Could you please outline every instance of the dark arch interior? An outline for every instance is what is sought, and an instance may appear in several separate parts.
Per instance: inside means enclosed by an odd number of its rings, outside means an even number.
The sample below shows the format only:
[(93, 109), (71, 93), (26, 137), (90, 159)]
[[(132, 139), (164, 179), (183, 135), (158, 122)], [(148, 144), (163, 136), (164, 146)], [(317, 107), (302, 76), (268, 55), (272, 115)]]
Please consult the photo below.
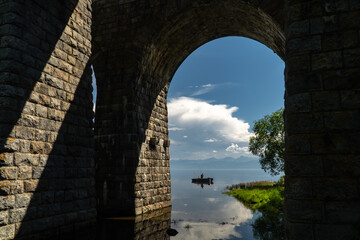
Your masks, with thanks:
[[(168, 88), (173, 75), (185, 58), (198, 47), (212, 40), (227, 36), (242, 36), (257, 40), (267, 46), (283, 58), (285, 46), (282, 14), (283, 4), (280, 0), (273, 5), (250, 4), (242, 1), (228, 0), (226, 1), (186, 1), (180, 6), (171, 2), (166, 7), (159, 5), (152, 14), (147, 14), (145, 8), (141, 19), (148, 24), (141, 25), (134, 23), (107, 33), (95, 28), (93, 43), (93, 63), (97, 81), (98, 95), (96, 106), (95, 135), (95, 147), (97, 163), (97, 185), (99, 200), (99, 211), (106, 215), (127, 210), (127, 214), (138, 214), (171, 205), (169, 163), (169, 147), (166, 100)], [(103, 20), (100, 10), (97, 14), (95, 5), (94, 25), (100, 25)], [(124, 13), (124, 19), (132, 18)], [(155, 186), (161, 185), (160, 189)], [(150, 174), (153, 178), (149, 179)]]

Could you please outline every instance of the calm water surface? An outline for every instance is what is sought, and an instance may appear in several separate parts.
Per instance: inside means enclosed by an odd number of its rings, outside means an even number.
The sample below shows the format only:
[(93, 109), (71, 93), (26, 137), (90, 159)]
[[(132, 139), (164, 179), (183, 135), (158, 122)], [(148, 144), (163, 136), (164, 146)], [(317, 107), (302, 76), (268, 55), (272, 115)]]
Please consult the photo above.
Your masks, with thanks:
[(171, 240), (214, 239), (234, 239), (250, 240), (254, 239), (251, 224), (259, 215), (254, 214), (241, 203), (234, 198), (222, 193), (227, 185), (243, 182), (265, 180), (278, 180), (270, 176), (259, 169), (203, 170), (205, 177), (210, 177), (214, 178), (214, 184), (210, 185), (204, 185), (202, 189), (200, 185), (190, 183), (192, 178), (199, 177), (202, 172), (198, 170), (181, 170), (171, 169), (172, 193), (171, 227), (175, 229), (179, 232), (176, 236), (170, 238)]
[[(163, 209), (147, 214), (134, 217), (117, 217), (106, 219), (99, 222), (98, 227), (92, 229), (84, 233), (82, 232), (75, 236), (73, 234), (70, 239), (63, 235), (58, 239), (97, 240), (189, 240), (208, 240), (227, 239), (235, 240), (239, 239), (246, 240), (254, 240), (251, 224), (260, 214), (254, 214), (241, 203), (234, 198), (222, 193), (227, 185), (243, 182), (265, 180), (278, 180), (266, 174), (261, 169), (201, 170), (181, 170), (171, 169), (172, 193), (172, 208)], [(214, 178), (214, 184), (201, 186), (196, 184), (191, 183), (191, 179), (198, 177), (204, 172), (205, 177), (210, 177)], [(168, 233), (169, 228), (175, 229), (179, 232), (176, 236), (170, 237)]]

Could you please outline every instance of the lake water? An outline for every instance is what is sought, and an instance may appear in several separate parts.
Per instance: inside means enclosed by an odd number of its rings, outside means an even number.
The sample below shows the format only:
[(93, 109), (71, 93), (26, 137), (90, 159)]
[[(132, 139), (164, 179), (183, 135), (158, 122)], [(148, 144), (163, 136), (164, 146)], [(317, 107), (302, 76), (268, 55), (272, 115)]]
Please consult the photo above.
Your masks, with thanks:
[[(171, 168), (172, 196), (172, 207), (163, 209), (147, 214), (134, 217), (118, 217), (106, 219), (99, 222), (97, 227), (85, 232), (78, 233), (70, 238), (63, 236), (59, 239), (98, 240), (113, 240), (117, 239), (126, 240), (218, 240), (235, 240), (239, 239), (246, 240), (250, 240), (254, 239), (251, 223), (261, 215), (254, 214), (241, 203), (234, 198), (222, 193), (227, 185), (236, 184), (242, 182), (269, 180), (273, 181), (278, 180), (258, 169), (202, 170), (205, 176), (214, 178), (214, 184), (210, 185), (199, 185), (191, 183), (191, 179), (200, 176), (202, 172), (198, 170), (182, 170)], [(178, 235), (170, 237), (168, 230), (171, 228), (177, 230)]]
[(204, 185), (203, 188), (199, 185), (191, 183), (191, 178), (199, 177), (201, 173), (199, 170), (181, 170), (171, 169), (172, 193), (171, 227), (175, 229), (180, 233), (170, 239), (173, 240), (191, 240), (199, 239), (203, 240), (212, 239), (250, 240), (254, 239), (251, 224), (260, 214), (254, 214), (241, 203), (234, 198), (222, 193), (227, 185), (243, 182), (266, 180), (275, 181), (277, 178), (272, 177), (260, 169), (234, 169), (212, 170), (204, 170), (204, 177), (210, 177), (214, 178), (214, 184), (210, 185)]

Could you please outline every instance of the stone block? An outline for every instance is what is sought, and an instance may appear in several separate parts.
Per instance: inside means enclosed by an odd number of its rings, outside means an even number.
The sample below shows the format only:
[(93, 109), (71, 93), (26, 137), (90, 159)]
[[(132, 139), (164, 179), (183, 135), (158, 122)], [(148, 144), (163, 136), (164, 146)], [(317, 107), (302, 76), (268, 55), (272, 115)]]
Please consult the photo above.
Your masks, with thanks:
[(313, 134), (310, 138), (313, 153), (318, 154), (329, 154), (333, 153), (350, 154), (359, 153), (360, 149), (358, 148), (360, 139), (360, 134), (356, 132), (333, 132), (335, 133), (328, 132), (324, 134)]
[(0, 226), (7, 225), (9, 222), (9, 213), (6, 209), (5, 211), (0, 211)]
[(355, 178), (360, 176), (360, 157), (357, 155), (353, 155), (349, 154), (345, 155), (331, 155), (329, 154), (323, 157), (324, 161), (324, 175), (330, 177), (341, 177), (345, 176), (350, 178), (355, 177)]
[(292, 74), (287, 76), (286, 83), (286, 90), (289, 95), (291, 95), (308, 91), (322, 90), (322, 79), (321, 74), (317, 73), (302, 73), (300, 74)]
[[(39, 104), (38, 103), (35, 107), (36, 111), (36, 116), (43, 117), (43, 118), (47, 118), (47, 107), (43, 106)], [(39, 100), (38, 102), (43, 102), (43, 101), (42, 99), (41, 101), (39, 96)]]
[(39, 179), (41, 178), (43, 173), (45, 169), (44, 167), (34, 167), (33, 170), (33, 178), (35, 179)]
[(290, 39), (294, 37), (302, 36), (308, 34), (309, 30), (309, 21), (307, 20), (303, 20), (301, 21), (296, 21), (290, 24), (288, 31), (288, 36), (286, 36)]
[(0, 154), (0, 165), (3, 166), (8, 166), (13, 165), (14, 153), (13, 153), (4, 152)]
[(327, 222), (333, 224), (347, 224), (351, 225), (353, 223), (358, 221), (359, 220), (360, 212), (360, 207), (357, 201), (335, 201), (331, 202), (327, 202), (325, 205), (325, 214)]
[(0, 239), (9, 240), (7, 239), (11, 240), (9, 239), (14, 239), (15, 235), (15, 224), (11, 224), (9, 225), (8, 225), (0, 227)]
[(287, 62), (287, 66), (288, 74), (292, 74), (296, 73), (301, 72), (301, 73), (310, 71), (310, 66), (311, 64), (309, 55), (299, 55), (297, 56), (289, 56)]
[(6, 138), (4, 143), (3, 144), (3, 151), (6, 152), (14, 152), (19, 151), (20, 148), (19, 143), (19, 139), (14, 138), (10, 137), (9, 137), (7, 138)]
[(10, 181), (6, 180), (4, 181), (0, 181), (0, 195), (11, 195), (24, 192), (23, 191), (23, 183), (19, 181)]
[(324, 129), (323, 118), (322, 114), (301, 113), (299, 114), (288, 114), (286, 118), (286, 122), (289, 135), (290, 134), (302, 133), (311, 132), (315, 133), (316, 132), (320, 132)]
[(302, 55), (307, 53), (320, 52), (321, 48), (321, 36), (319, 35), (315, 35), (315, 36), (299, 38), (293, 39), (289, 41), (288, 41), (287, 45), (288, 53), (292, 55)]
[(33, 140), (35, 135), (34, 133), (34, 129), (32, 128), (20, 126), (15, 126), (14, 128), (15, 132), (15, 136), (18, 138), (29, 140)]
[(39, 185), (39, 180), (37, 179), (31, 179), (29, 180), (25, 180), (24, 183), (24, 188), (25, 192), (35, 192), (37, 189), (38, 183)]
[(294, 113), (309, 112), (311, 109), (311, 95), (308, 93), (301, 93), (299, 94), (295, 94), (287, 97), (286, 104), (286, 106), (288, 113)]
[(0, 196), (0, 210), (5, 210), (11, 208), (13, 208), (15, 205), (15, 196), (11, 195), (9, 196)]
[(29, 193), (22, 193), (24, 194), (19, 194), (15, 195), (16, 200), (15, 203), (15, 207), (17, 208), (21, 208), (29, 206), (29, 205), (31, 201), (31, 197), (32, 199), (33, 194)]
[(360, 65), (360, 48), (356, 48), (358, 49), (352, 49), (344, 50), (343, 54), (344, 58), (344, 61), (345, 67), (349, 68), (352, 67), (359, 67)]
[(310, 240), (314, 240), (313, 235), (313, 228), (312, 224), (296, 223), (287, 222), (285, 223), (286, 227), (286, 235), (287, 239), (296, 240), (305, 240), (303, 239)]
[(27, 213), (27, 208), (18, 208), (16, 209), (11, 209), (10, 212), (10, 223), (18, 223), (22, 221), (25, 217)]
[(331, 51), (344, 48), (356, 47), (358, 43), (358, 35), (357, 31), (348, 31), (344, 32), (338, 32), (325, 34), (323, 38), (323, 49), (326, 51)]
[(345, 91), (341, 91), (340, 96), (341, 94), (341, 106), (348, 109), (356, 109), (360, 108), (360, 91), (358, 90), (349, 90)]
[(353, 179), (348, 179), (344, 178), (318, 178), (313, 180), (313, 185), (314, 197), (315, 199), (331, 201), (332, 200), (354, 200), (358, 198), (359, 194), (357, 187), (357, 181)]
[(285, 183), (286, 192), (286, 196), (287, 198), (300, 200), (301, 199), (312, 199), (313, 195), (312, 194), (312, 183), (311, 179), (307, 178), (303, 178), (297, 177), (298, 178), (292, 177), (287, 177)]
[(340, 111), (336, 112), (332, 112), (324, 113), (324, 122), (325, 128), (333, 130), (360, 130), (360, 124), (359, 126), (360, 118), (360, 113), (357, 111)]
[(285, 203), (286, 213), (287, 219), (290, 221), (310, 221), (314, 223), (319, 222), (321, 222), (323, 218), (322, 214), (323, 210), (323, 204), (320, 202), (315, 201), (311, 200), (299, 200), (287, 199)]
[(315, 226), (315, 239), (337, 240), (342, 239), (351, 239), (355, 234), (355, 230), (352, 226), (346, 225), (323, 224), (322, 224), (319, 224)]
[(339, 15), (339, 22), (340, 28), (341, 30), (354, 29), (358, 29), (358, 27), (360, 24), (360, 11), (351, 11), (353, 12), (348, 12), (340, 14)]
[(312, 101), (313, 109), (316, 111), (322, 111), (337, 110), (341, 109), (340, 100), (340, 93), (336, 91), (325, 91), (321, 92), (316, 92), (312, 93)]
[(17, 167), (1, 167), (0, 170), (0, 180), (12, 180), (17, 178), (17, 169), (18, 171)]
[(342, 67), (342, 55), (340, 51), (336, 51), (334, 52), (330, 52), (313, 54), (312, 56), (312, 60), (311, 67), (312, 65), (312, 70), (319, 70), (334, 69), (338, 69)]
[(50, 154), (52, 149), (52, 145), (48, 143), (43, 142), (39, 142), (33, 141), (30, 144), (30, 150), (32, 154)]
[(14, 156), (15, 160), (14, 161), (16, 166), (35, 166), (39, 165), (39, 155), (35, 154), (26, 153), (22, 153), (16, 152)]
[(292, 177), (302, 177), (319, 176), (324, 176), (323, 169), (322, 156), (314, 156), (310, 155), (302, 156), (296, 156), (288, 155), (286, 158), (285, 167), (285, 171), (287, 176)]

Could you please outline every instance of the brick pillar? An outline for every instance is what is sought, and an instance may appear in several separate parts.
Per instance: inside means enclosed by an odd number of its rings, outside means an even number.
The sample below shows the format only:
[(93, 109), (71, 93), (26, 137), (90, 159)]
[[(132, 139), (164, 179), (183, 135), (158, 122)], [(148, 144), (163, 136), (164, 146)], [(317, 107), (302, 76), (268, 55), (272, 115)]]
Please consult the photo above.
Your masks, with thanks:
[(355, 0), (344, 1), (340, 0), (310, 1), (302, 1), (287, 1), (286, 87), (286, 99), (285, 103), (286, 113), (286, 189), (286, 230), (287, 238), (292, 240), (301, 239), (325, 240), (336, 239), (351, 239), (359, 231), (360, 211), (360, 184), (359, 180), (360, 172), (360, 114), (359, 110), (360, 104), (360, 50), (359, 40), (360, 18), (360, 2)]
[(0, 239), (9, 239), (27, 237), (35, 237), (37, 233), (44, 237), (72, 231), (77, 231), (95, 221), (96, 213), (95, 206), (92, 117), (91, 71), (88, 63), (91, 52), (91, 0), (56, 0), (52, 1), (30, 0), (9, 1), (0, 1), (0, 152), (1, 169), (0, 196)]

